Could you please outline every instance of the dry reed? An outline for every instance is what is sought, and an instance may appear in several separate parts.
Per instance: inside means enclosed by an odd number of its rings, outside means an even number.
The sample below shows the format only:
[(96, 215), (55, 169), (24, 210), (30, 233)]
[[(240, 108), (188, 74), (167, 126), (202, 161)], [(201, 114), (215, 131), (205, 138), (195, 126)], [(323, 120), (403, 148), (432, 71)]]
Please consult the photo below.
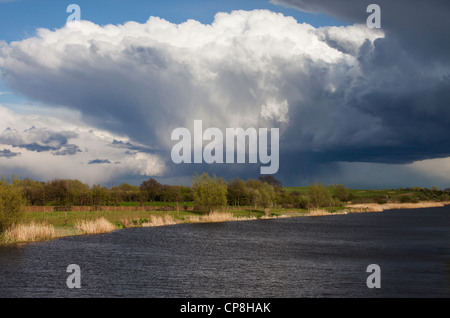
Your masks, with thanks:
[(202, 216), (202, 221), (205, 222), (225, 222), (234, 220), (234, 217), (232, 213), (226, 212), (212, 212), (212, 213)]
[(325, 210), (321, 209), (312, 209), (312, 211), (311, 209), (307, 215), (310, 216), (323, 216), (333, 214)]
[(155, 227), (169, 225), (173, 225), (178, 223), (174, 218), (172, 215), (164, 215), (160, 216), (152, 215), (150, 218), (149, 222), (144, 223), (143, 222), (142, 227)]
[(443, 202), (423, 201), (425, 202), (413, 203), (394, 203), (378, 204), (374, 203), (362, 204), (351, 204), (346, 207), (349, 211), (353, 213), (358, 212), (381, 212), (386, 210), (397, 209), (410, 209), (423, 208), (438, 207), (442, 207), (449, 204), (449, 202)]
[(226, 222), (236, 220), (239, 218), (235, 218), (233, 214), (228, 212), (214, 212), (200, 216), (196, 215), (191, 215), (187, 220), (188, 222), (193, 223), (209, 223)]
[(89, 221), (90, 220), (85, 220), (79, 221), (75, 224), (75, 228), (79, 229), (80, 230), (85, 234), (93, 234), (106, 233), (111, 232), (115, 230), (115, 226), (110, 222), (104, 218), (103, 217), (98, 219)]
[(34, 242), (52, 239), (56, 237), (55, 233), (55, 229), (53, 225), (37, 224), (33, 222), (29, 224), (24, 224), (14, 225), (4, 233), (4, 241), (8, 243), (19, 242)]

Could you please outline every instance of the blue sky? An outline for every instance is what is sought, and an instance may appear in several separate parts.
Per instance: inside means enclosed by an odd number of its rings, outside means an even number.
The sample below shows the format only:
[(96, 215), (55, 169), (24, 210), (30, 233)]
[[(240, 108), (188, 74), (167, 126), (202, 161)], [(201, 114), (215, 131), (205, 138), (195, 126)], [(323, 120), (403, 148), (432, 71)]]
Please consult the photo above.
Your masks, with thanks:
[(65, 11), (71, 3), (80, 5), (82, 15), (82, 19), (91, 21), (99, 25), (112, 24), (121, 24), (128, 21), (134, 21), (142, 23), (146, 22), (150, 16), (157, 16), (175, 23), (181, 23), (189, 19), (194, 19), (203, 23), (208, 24), (212, 22), (215, 14), (219, 12), (229, 12), (236, 10), (266, 9), (294, 17), (300, 22), (305, 22), (315, 26), (341, 25), (346, 23), (324, 14), (311, 14), (283, 6), (273, 4), (265, 0), (223, 0), (219, 1), (197, 0), (190, 1), (176, 0), (161, 1), (157, 0), (144, 1), (140, 0), (89, 0), (67, 1), (43, 0), (13, 0), (6, 2), (0, 2), (0, 39), (8, 42), (20, 40), (35, 35), (35, 28), (58, 28), (64, 25), (69, 14)]

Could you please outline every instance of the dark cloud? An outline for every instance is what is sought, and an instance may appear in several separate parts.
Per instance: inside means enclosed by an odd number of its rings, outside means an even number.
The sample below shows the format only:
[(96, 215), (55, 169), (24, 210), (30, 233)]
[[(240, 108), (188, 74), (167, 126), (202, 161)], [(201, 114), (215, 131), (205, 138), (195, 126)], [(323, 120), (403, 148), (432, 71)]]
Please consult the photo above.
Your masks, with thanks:
[(53, 151), (59, 149), (54, 147), (48, 146), (43, 146), (39, 144), (35, 143), (30, 143), (32, 144), (24, 144), (16, 145), (12, 145), (13, 147), (17, 147), (25, 149), (29, 151), (42, 152)]
[(406, 50), (413, 56), (420, 58), (424, 62), (432, 62), (436, 59), (450, 61), (450, 43), (448, 40), (448, 31), (450, 28), (450, 20), (448, 17), (450, 13), (450, 3), (446, 0), (432, 0), (428, 1), (416, 0), (379, 0), (375, 1), (371, 0), (344, 0), (340, 1), (328, 0), (272, 0), (273, 3), (286, 5), (292, 7), (297, 8), (303, 11), (317, 13), (323, 13), (351, 23), (358, 23), (365, 24), (367, 19), (370, 14), (365, 11), (370, 4), (378, 4), (381, 9), (381, 28), (387, 32), (387, 41), (396, 40), (400, 42), (402, 47)]
[(89, 165), (94, 164), (112, 164), (110, 163), (112, 162), (107, 159), (94, 159), (96, 160), (92, 160), (88, 162)]
[(23, 131), (19, 131), (15, 129), (7, 128), (0, 134), (0, 144), (3, 144), (25, 149), (29, 151), (42, 152), (55, 151), (54, 155), (63, 155), (74, 154), (79, 151), (78, 147), (76, 145), (68, 144), (68, 139), (78, 137), (76, 133), (67, 131), (57, 132), (44, 128), (35, 128), (34, 126)]
[(21, 154), (21, 153), (12, 152), (12, 151), (8, 149), (3, 149), (5, 150), (0, 150), (0, 158), (10, 158), (15, 157)]
[(71, 144), (67, 144), (69, 145), (66, 145), (60, 150), (53, 153), (53, 155), (62, 156), (70, 155), (74, 155), (79, 152), (82, 152), (77, 145)]
[[(335, 129), (336, 135), (342, 142), (336, 142), (334, 147), (316, 150), (313, 155), (319, 161), (360, 161), (390, 163), (408, 163), (418, 160), (450, 156), (450, 142), (447, 137), (450, 132), (450, 45), (448, 39), (450, 24), (450, 3), (446, 1), (412, 1), (408, 0), (392, 1), (384, 0), (374, 1), (346, 0), (342, 1), (324, 0), (277, 0), (273, 3), (288, 5), (304, 11), (325, 13), (352, 23), (365, 24), (368, 16), (366, 9), (369, 4), (376, 3), (381, 6), (382, 28), (386, 36), (361, 46), (357, 53), (358, 61), (362, 71), (361, 76), (349, 81), (343, 80), (341, 89), (335, 92), (332, 98), (336, 108), (340, 110), (341, 114), (358, 121), (356, 113), (366, 114), (380, 129), (372, 132), (370, 138), (365, 138), (359, 143), (350, 142), (347, 146), (345, 142), (354, 136), (371, 130), (370, 124), (355, 131), (349, 130), (342, 135), (339, 126), (343, 121), (337, 123), (329, 129)], [(344, 41), (331, 35), (328, 28), (324, 33), (324, 40), (331, 46), (343, 52), (351, 52)], [(314, 81), (316, 76), (307, 78), (312, 81), (311, 90), (318, 90), (318, 106), (326, 102), (326, 96), (320, 96), (319, 81)], [(327, 115), (326, 108), (321, 114), (324, 123)], [(316, 130), (323, 132), (323, 127)]]
[[(154, 153), (154, 152), (150, 147), (142, 146), (138, 146), (133, 144), (129, 142), (122, 142), (124, 141), (114, 139), (111, 145), (109, 146), (116, 148), (120, 148), (132, 150), (141, 152)], [(132, 154), (128, 151), (125, 153), (130, 154)]]

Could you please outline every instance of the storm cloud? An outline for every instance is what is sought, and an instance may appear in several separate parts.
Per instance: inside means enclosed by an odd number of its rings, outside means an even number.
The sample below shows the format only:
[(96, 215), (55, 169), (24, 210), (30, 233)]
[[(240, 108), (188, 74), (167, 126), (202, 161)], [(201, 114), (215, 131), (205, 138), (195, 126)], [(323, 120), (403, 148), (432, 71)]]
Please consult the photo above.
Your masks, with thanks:
[(111, 164), (111, 161), (110, 161), (106, 159), (95, 159), (90, 161), (89, 160), (88, 164)]
[(81, 151), (77, 145), (67, 143), (69, 139), (79, 137), (76, 133), (67, 131), (57, 132), (52, 131), (46, 128), (37, 128), (33, 126), (23, 131), (19, 131), (15, 129), (7, 128), (0, 134), (0, 144), (8, 145), (14, 147), (25, 149), (29, 151), (40, 152), (50, 152), (54, 155), (62, 156), (69, 155), (73, 155)]
[[(280, 174), (287, 176), (321, 170), (322, 165), (329, 165), (324, 170), (333, 170), (336, 162), (365, 162), (397, 164), (450, 156), (450, 67), (447, 41), (443, 41), (443, 35), (449, 28), (444, 12), (449, 12), (447, 3), (434, 1), (436, 5), (424, 4), (422, 9), (408, 9), (412, 2), (380, 2), (382, 9), (382, 30), (370, 29), (365, 25), (365, 1), (348, 1), (348, 5), (331, 1), (273, 1), (311, 12), (322, 12), (356, 23), (348, 26), (315, 28), (280, 14), (261, 10), (218, 13), (210, 26), (191, 20), (179, 25), (154, 17), (142, 24), (134, 22), (117, 25), (100, 26), (87, 21), (75, 22), (53, 31), (39, 28), (35, 37), (0, 47), (0, 66), (4, 78), (14, 90), (48, 105), (61, 106), (80, 111), (87, 124), (116, 134), (128, 136), (132, 142), (113, 141), (111, 146), (136, 151), (135, 143), (154, 150), (167, 165), (166, 175), (188, 174), (199, 166), (175, 166), (170, 163), (171, 131), (178, 127), (192, 128), (195, 119), (202, 119), (205, 127), (217, 127), (223, 130), (229, 127), (255, 127), (280, 128)], [(244, 168), (220, 166), (216, 170), (229, 176)], [(414, 20), (432, 23), (426, 28), (413, 25)], [(418, 11), (426, 18), (417, 20)], [(51, 143), (39, 145), (51, 147)]]
[[(344, 0), (340, 1), (328, 0), (270, 0), (274, 3), (296, 8), (302, 11), (313, 13), (323, 13), (332, 16), (350, 23), (365, 24), (367, 17), (371, 14), (366, 12), (368, 5), (375, 3), (381, 7), (381, 27), (386, 33), (386, 42), (398, 42), (403, 49), (407, 51), (411, 57), (419, 59), (423, 63), (432, 64), (438, 60), (450, 61), (450, 44), (448, 40), (448, 31), (450, 27), (448, 16), (450, 12), (450, 3), (445, 0), (432, 0), (428, 1), (414, 0), (376, 0)], [(399, 48), (392, 47), (393, 52)]]
[(0, 150), (0, 157), (6, 158), (10, 158), (20, 155), (20, 153), (12, 152), (11, 150), (7, 149), (2, 149), (4, 150)]

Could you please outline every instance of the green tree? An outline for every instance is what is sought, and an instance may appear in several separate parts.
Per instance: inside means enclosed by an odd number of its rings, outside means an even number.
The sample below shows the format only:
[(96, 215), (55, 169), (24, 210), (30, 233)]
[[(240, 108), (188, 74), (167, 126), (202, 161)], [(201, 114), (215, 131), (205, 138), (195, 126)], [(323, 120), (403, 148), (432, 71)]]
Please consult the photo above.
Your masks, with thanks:
[(82, 181), (76, 180), (66, 180), (67, 184), (68, 192), (68, 196), (69, 198), (67, 204), (84, 206), (88, 204), (89, 200), (89, 193), (90, 189), (88, 185), (81, 182)]
[(261, 205), (264, 209), (265, 213), (268, 213), (270, 208), (275, 200), (276, 194), (275, 190), (273, 186), (267, 183), (263, 183), (259, 188), (257, 191), (259, 191), (260, 195), (259, 200), (259, 205)]
[(147, 197), (147, 201), (148, 200), (152, 202), (156, 200), (161, 194), (163, 190), (163, 186), (156, 180), (152, 178), (150, 179), (142, 182), (141, 187), (140, 185), (141, 192), (145, 193)]
[(295, 198), (295, 205), (293, 205), (297, 208), (303, 209), (307, 209), (310, 205), (310, 198), (306, 195), (300, 195)]
[(68, 204), (69, 199), (69, 195), (68, 184), (67, 180), (56, 179), (46, 183), (44, 189), (46, 200), (46, 202), (56, 206), (64, 206)]
[(249, 196), (248, 189), (247, 189), (245, 181), (237, 177), (229, 181), (227, 187), (227, 194), (228, 204), (231, 205), (239, 206), (244, 205), (248, 205), (249, 203)]
[(91, 190), (92, 202), (94, 206), (97, 206), (106, 205), (110, 202), (109, 193), (107, 188), (100, 185), (101, 184), (97, 184), (93, 186)]
[(349, 194), (347, 190), (344, 185), (340, 184), (339, 185), (335, 185), (333, 190), (334, 194), (333, 196), (339, 200), (343, 202), (347, 202), (349, 199)]
[(10, 183), (3, 180), (0, 183), (0, 232), (2, 232), (12, 225), (18, 223), (22, 220), (24, 212), (24, 207), (27, 205), (22, 188), (17, 180), (14, 180)]
[(26, 199), (30, 205), (45, 205), (45, 190), (44, 192), (45, 183), (43, 182), (39, 182), (32, 180), (28, 178), (26, 178), (20, 182), (23, 189), (24, 193)]
[(185, 186), (178, 186), (180, 187), (181, 195), (181, 200), (184, 202), (191, 202), (194, 200), (193, 197), (193, 193), (191, 187)]
[(111, 190), (112, 194), (114, 197), (114, 201), (117, 203), (124, 201), (127, 202), (138, 202), (139, 200), (140, 195), (141, 191), (139, 186), (136, 186), (125, 183), (122, 183), (122, 184), (118, 186), (114, 186)]
[(227, 185), (223, 179), (224, 178), (219, 178), (214, 175), (211, 178), (208, 173), (204, 173), (200, 176), (194, 173), (192, 188), (193, 188), (193, 195), (195, 203), (196, 209), (210, 213), (216, 208), (226, 205), (227, 201)]
[(282, 189), (283, 187), (283, 186), (282, 182), (275, 178), (274, 176), (270, 175), (259, 176), (258, 180), (264, 183), (266, 183), (274, 187), (277, 191)]
[(310, 186), (310, 188), (308, 194), (309, 200), (310, 198), (310, 203), (311, 207), (315, 208), (331, 206), (333, 205), (333, 201), (327, 189), (321, 184), (314, 184)]

